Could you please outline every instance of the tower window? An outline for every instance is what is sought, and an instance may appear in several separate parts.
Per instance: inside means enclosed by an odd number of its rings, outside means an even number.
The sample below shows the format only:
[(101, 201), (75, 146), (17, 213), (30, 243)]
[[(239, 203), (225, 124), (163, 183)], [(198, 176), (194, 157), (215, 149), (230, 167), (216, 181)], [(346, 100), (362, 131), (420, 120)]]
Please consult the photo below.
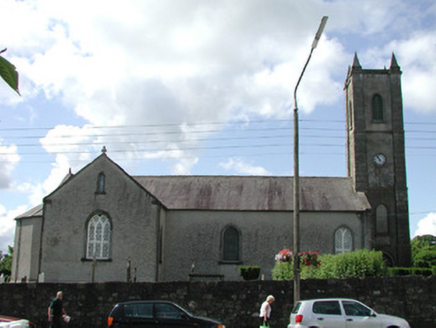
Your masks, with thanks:
[(348, 110), (348, 126), (349, 130), (352, 130), (354, 128), (353, 123), (354, 125), (353, 110), (353, 105), (352, 101), (349, 101)]
[(87, 248), (86, 259), (92, 259), (94, 258), (99, 259), (109, 259), (110, 255), (111, 231), (111, 224), (109, 218), (103, 214), (94, 215), (89, 221), (87, 232)]
[(352, 235), (351, 230), (345, 227), (340, 227), (342, 228), (337, 229), (335, 233), (335, 253), (342, 253), (352, 251), (352, 243), (353, 245), (352, 239)]
[(384, 117), (383, 104), (382, 98), (379, 94), (375, 94), (372, 99), (372, 118), (373, 122), (382, 122), (384, 121)]
[(224, 261), (228, 261), (235, 262), (240, 260), (240, 248), (239, 233), (237, 229), (233, 227), (228, 227), (224, 230), (223, 235), (223, 255), (222, 260)]
[(377, 234), (384, 234), (388, 233), (388, 211), (386, 206), (382, 204), (381, 204), (377, 206), (376, 211), (376, 230)]

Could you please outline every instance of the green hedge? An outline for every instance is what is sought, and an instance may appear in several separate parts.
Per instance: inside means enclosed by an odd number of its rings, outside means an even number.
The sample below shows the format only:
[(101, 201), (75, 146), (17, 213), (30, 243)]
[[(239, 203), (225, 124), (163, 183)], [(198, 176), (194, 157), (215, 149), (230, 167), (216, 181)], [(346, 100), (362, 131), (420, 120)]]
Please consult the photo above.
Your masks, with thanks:
[(272, 270), (272, 274), (273, 280), (284, 280), (293, 279), (293, 261), (291, 260), (287, 262), (276, 261), (274, 268)]
[(436, 275), (436, 265), (435, 267), (429, 268), (411, 267), (413, 268), (397, 267), (388, 268), (388, 272), (389, 276), (400, 276), (419, 275), (428, 276), (432, 275)]
[[(321, 263), (318, 267), (301, 265), (300, 279), (317, 278), (321, 279), (332, 278), (367, 277), (374, 276), (385, 276), (387, 273), (387, 268), (383, 258), (382, 252), (364, 249), (335, 255), (329, 254), (318, 256)], [(286, 262), (277, 261), (272, 271), (273, 280), (284, 280), (293, 278), (293, 268), (292, 261)]]
[(242, 276), (244, 280), (254, 280), (258, 279), (260, 274), (261, 268), (260, 266), (240, 266), (238, 267), (240, 276)]
[[(410, 268), (406, 267), (399, 267), (387, 268), (383, 258), (382, 252), (373, 250), (371, 251), (364, 249), (335, 255), (331, 254), (320, 255), (318, 258), (321, 263), (319, 266), (310, 266), (300, 265), (300, 278), (305, 279), (314, 278), (318, 279), (339, 278), (361, 277), (384, 276), (400, 276), (421, 275), (425, 276), (436, 275), (436, 265), (431, 268), (414, 267)], [(282, 280), (293, 279), (293, 264), (292, 259), (287, 262), (276, 261), (275, 265), (272, 271), (273, 280)]]
[(373, 251), (363, 250), (357, 250), (353, 252), (349, 252), (336, 255), (333, 260), (334, 264), (333, 271), (333, 277), (341, 278), (356, 277), (364, 277), (383, 276), (387, 273), (386, 269), (387, 269), (386, 265), (384, 261), (382, 252), (371, 250)]

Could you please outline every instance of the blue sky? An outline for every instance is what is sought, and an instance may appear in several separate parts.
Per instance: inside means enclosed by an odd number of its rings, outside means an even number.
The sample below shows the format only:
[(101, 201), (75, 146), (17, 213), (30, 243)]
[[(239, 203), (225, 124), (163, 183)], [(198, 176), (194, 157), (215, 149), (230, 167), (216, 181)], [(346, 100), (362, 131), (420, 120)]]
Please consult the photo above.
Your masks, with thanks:
[(4, 56), (16, 66), (20, 74), (20, 97), (0, 80), (0, 250), (6, 250), (13, 242), (15, 225), (14, 218), (42, 201), (43, 197), (55, 189), (70, 169), (75, 173), (101, 153), (102, 146), (106, 146), (109, 156), (132, 175), (204, 174), (223, 175), (293, 175), (293, 133), (292, 126), (293, 90), (309, 53), (313, 38), (323, 15), (330, 17), (298, 90), (298, 101), (300, 116), (300, 176), (346, 176), (345, 138), (344, 79), (356, 51), (364, 69), (389, 67), (393, 51), (403, 72), (402, 79), (405, 127), (411, 237), (427, 233), (436, 234), (436, 100), (436, 3), (432, 0), (381, 0), (353, 1), (231, 0), (211, 1), (189, 0), (100, 1), (66, 0), (0, 0), (0, 49), (8, 48)]

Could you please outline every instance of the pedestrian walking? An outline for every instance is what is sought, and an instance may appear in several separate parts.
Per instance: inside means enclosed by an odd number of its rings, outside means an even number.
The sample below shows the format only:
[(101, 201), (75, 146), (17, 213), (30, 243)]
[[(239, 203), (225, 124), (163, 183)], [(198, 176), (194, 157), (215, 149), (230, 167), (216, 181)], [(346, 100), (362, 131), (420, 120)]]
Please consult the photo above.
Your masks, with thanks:
[(271, 305), (275, 300), (274, 296), (271, 295), (270, 294), (262, 304), (260, 310), (259, 319), (260, 317), (260, 326), (268, 327), (269, 325), (269, 321), (271, 313)]
[(50, 324), (50, 328), (61, 328), (63, 324), (63, 321), (68, 321), (69, 317), (67, 317), (66, 312), (63, 306), (63, 293), (62, 291), (58, 291), (55, 298), (52, 300), (48, 308), (48, 321)]

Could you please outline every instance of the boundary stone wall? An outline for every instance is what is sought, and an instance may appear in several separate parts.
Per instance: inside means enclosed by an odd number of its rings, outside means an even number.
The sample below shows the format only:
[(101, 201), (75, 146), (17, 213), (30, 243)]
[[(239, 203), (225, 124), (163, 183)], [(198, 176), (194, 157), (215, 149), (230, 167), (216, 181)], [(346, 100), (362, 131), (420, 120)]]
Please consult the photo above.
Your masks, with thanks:
[[(61, 289), (64, 293), (64, 307), (72, 319), (68, 327), (76, 327), (85, 328), (90, 327), (101, 328), (106, 327), (107, 316), (115, 303), (126, 300), (153, 299), (163, 299), (175, 302), (196, 315), (218, 319), (225, 324), (227, 328), (255, 328), (259, 327), (258, 312), (261, 304), (270, 293), (275, 296), (276, 301), (272, 306), (272, 315), (271, 324), (272, 328), (286, 328), (289, 322), (289, 315), (293, 305), (293, 281), (259, 281), (246, 282), (212, 281), (193, 282), (129, 283), (121, 282), (74, 284), (36, 283), (8, 283), (0, 284), (0, 314), (26, 318), (36, 323), (37, 327), (47, 327), (47, 308), (51, 299), (55, 297), (56, 292)], [(361, 301), (380, 313), (385, 313), (400, 316), (408, 320), (412, 328), (436, 328), (436, 276), (407, 276), (405, 277), (392, 277), (353, 279), (301, 280), (301, 299), (337, 297), (353, 298)]]

